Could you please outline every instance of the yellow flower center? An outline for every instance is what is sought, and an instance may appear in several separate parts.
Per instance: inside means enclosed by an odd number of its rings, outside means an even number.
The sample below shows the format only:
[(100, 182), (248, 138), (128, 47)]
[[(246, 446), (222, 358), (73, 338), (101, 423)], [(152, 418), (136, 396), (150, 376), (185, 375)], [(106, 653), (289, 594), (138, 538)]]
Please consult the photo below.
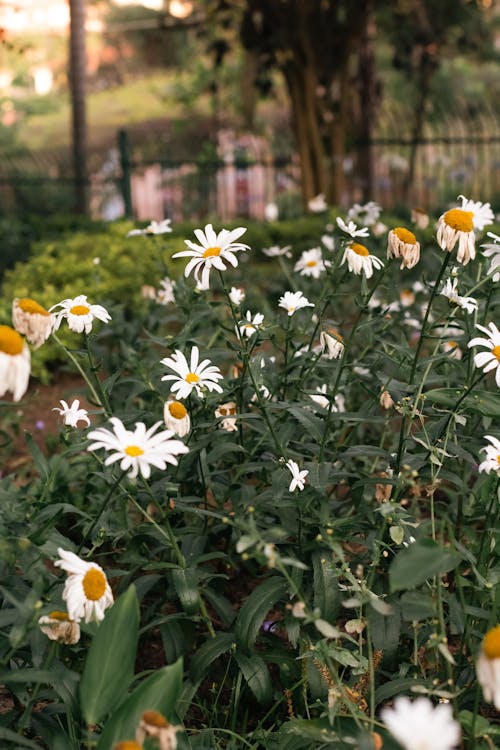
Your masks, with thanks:
[(165, 728), (169, 726), (169, 723), (166, 719), (160, 712), (153, 710), (147, 710), (142, 715), (142, 722), (153, 726), (159, 728)]
[(460, 209), (450, 209), (444, 215), (444, 220), (446, 224), (457, 231), (470, 232), (473, 230), (473, 212), (467, 211)]
[(76, 305), (72, 307), (71, 307), (69, 311), (70, 313), (74, 315), (81, 316), (88, 314), (90, 312), (90, 308), (88, 306), (84, 305)]
[(22, 298), (17, 300), (17, 306), (24, 312), (32, 314), (37, 314), (45, 316), (49, 316), (51, 314), (46, 309), (34, 300), (29, 298)]
[(500, 625), (497, 626), (488, 631), (484, 637), (482, 647), (484, 653), (488, 659), (495, 659), (500, 657)]
[(221, 248), (219, 247), (209, 247), (204, 251), (203, 256), (204, 258), (213, 257), (219, 256), (221, 252)]
[(315, 260), (311, 260), (305, 263), (306, 267), (313, 267), (317, 265), (317, 261)]
[(333, 328), (328, 328), (327, 333), (342, 342), (344, 341), (343, 337), (337, 330)]
[(23, 340), (19, 333), (9, 326), (4, 325), (0, 325), (0, 351), (13, 356), (20, 354), (22, 352), (24, 344)]
[(98, 601), (103, 595), (106, 588), (106, 578), (103, 572), (96, 568), (93, 567), (88, 570), (83, 579), (82, 585), (86, 598), (92, 601)]
[(218, 410), (221, 416), (235, 415), (236, 411), (236, 410), (234, 406), (220, 406)]
[(133, 740), (126, 740), (118, 743), (114, 746), (114, 750), (143, 750), (143, 746)]
[(127, 455), (132, 457), (136, 457), (140, 456), (144, 454), (144, 450), (143, 449), (139, 447), (134, 445), (130, 445), (125, 448), (124, 451)]
[(174, 401), (168, 404), (168, 408), (171, 415), (173, 418), (181, 420), (186, 416), (187, 412), (185, 406), (181, 403), (177, 401)]
[(398, 239), (407, 244), (413, 245), (417, 243), (416, 236), (412, 232), (403, 227), (396, 227), (393, 231), (398, 238)]
[(500, 345), (496, 345), (492, 350), (492, 353), (500, 363)]
[(448, 343), (449, 347), (454, 348), (458, 346), (458, 343), (456, 341), (452, 340), (451, 339)]
[(497, 457), (497, 462), (500, 466), (500, 454), (498, 454)]
[(53, 611), (48, 614), (49, 618), (54, 619), (60, 621), (69, 621), (69, 616), (66, 612), (58, 611)]
[(353, 243), (350, 245), (350, 249), (358, 255), (366, 257), (370, 255), (369, 250), (363, 245), (359, 243)]
[(191, 383), (189, 384), (198, 383), (200, 379), (198, 375), (195, 373), (189, 372), (186, 376), (185, 378), (186, 382)]

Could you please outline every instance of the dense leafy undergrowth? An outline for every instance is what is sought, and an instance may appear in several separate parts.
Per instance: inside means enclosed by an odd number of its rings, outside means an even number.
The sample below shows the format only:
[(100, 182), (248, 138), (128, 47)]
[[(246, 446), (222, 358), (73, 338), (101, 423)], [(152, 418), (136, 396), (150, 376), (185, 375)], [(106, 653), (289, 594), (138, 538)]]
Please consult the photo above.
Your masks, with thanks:
[[(134, 739), (144, 711), (158, 711), (170, 721), (170, 745), (137, 734), (144, 747), (194, 748), (398, 748), (388, 715), (379, 713), (398, 696), (424, 697), (439, 709), (442, 702), (459, 725), (464, 748), (492, 748), (499, 734), (495, 711), (483, 697), (474, 666), (480, 651), (494, 665), (497, 645), (481, 650), (482, 638), (497, 624), (500, 553), (498, 538), (498, 467), (493, 456), (500, 412), (494, 322), (500, 300), (490, 261), (480, 251), (467, 264), (457, 263), (457, 249), (441, 250), (433, 228), (414, 231), (422, 243), (420, 263), (400, 270), (401, 258), (386, 260), (387, 234), (365, 236), (317, 216), (285, 235), (266, 226), (231, 239), (251, 246), (234, 252), (236, 268), (228, 261), (227, 236), (203, 235), (197, 270), (210, 269), (208, 290), (181, 275), (189, 259), (172, 259), (192, 233), (123, 238), (126, 228), (118, 226), (101, 235), (76, 234), (68, 241), (38, 247), (29, 262), (6, 274), (2, 298), (31, 297), (48, 306), (81, 294), (110, 311), (111, 322), (93, 318), (89, 334), (70, 331), (76, 305), (59, 308), (60, 328), (39, 351), (41, 364), (64, 360), (84, 373), (93, 410), (75, 426), (62, 427), (59, 442), (46, 457), (26, 435), (34, 460), (26, 474), (4, 476), (0, 483), (0, 558), (2, 606), (0, 610), (0, 684), (5, 686), (0, 728), (1, 747), (111, 750), (117, 742)], [(74, 606), (65, 586), (77, 573), (56, 563), (68, 551), (83, 560), (80, 574), (106, 575), (116, 603), (91, 617), (78, 616), (81, 637), (70, 644), (48, 639), (38, 619)], [(164, 422), (173, 442), (164, 454), (133, 425)], [(261, 248), (278, 243), (292, 248), (267, 258)], [(88, 587), (78, 593), (92, 605), (100, 598)], [(5, 400), (0, 405), (5, 415), (17, 406)], [(490, 372), (478, 355), (489, 351)], [(479, 336), (491, 344), (469, 343)]]

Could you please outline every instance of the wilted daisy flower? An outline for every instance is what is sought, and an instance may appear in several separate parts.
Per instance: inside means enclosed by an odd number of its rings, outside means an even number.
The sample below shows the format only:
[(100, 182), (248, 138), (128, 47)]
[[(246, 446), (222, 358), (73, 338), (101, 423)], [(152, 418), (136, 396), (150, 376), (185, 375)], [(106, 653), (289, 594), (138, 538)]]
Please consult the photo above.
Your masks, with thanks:
[(342, 265), (347, 261), (349, 271), (358, 275), (362, 273), (368, 278), (372, 277), (374, 269), (382, 268), (384, 264), (378, 257), (371, 255), (369, 251), (364, 245), (354, 242), (346, 247), (341, 264)]
[(4, 396), (7, 391), (12, 392), (14, 401), (19, 401), (26, 391), (28, 386), (30, 373), (30, 352), (28, 347), (24, 340), (19, 333), (9, 326), (4, 325), (0, 325), (0, 398)]
[(230, 231), (223, 228), (218, 234), (214, 230), (211, 224), (206, 224), (204, 231), (197, 228), (194, 232), (200, 244), (196, 244), (189, 240), (185, 240), (185, 244), (191, 249), (178, 252), (171, 257), (175, 258), (186, 257), (191, 258), (183, 272), (186, 278), (194, 270), (194, 277), (202, 289), (208, 289), (210, 272), (212, 268), (223, 271), (227, 268), (225, 261), (229, 262), (233, 267), (237, 267), (238, 263), (235, 252), (248, 250), (249, 246), (237, 241), (247, 230), (243, 226)]
[(457, 258), (458, 262), (466, 265), (470, 259), (475, 259), (475, 240), (474, 229), (482, 230), (488, 224), (493, 222), (494, 216), (489, 203), (485, 204), (468, 200), (463, 196), (459, 196), (463, 205), (459, 208), (453, 208), (442, 214), (438, 221), (437, 240), (441, 249), (451, 252), (457, 242), (459, 243)]
[(400, 696), (394, 702), (394, 708), (384, 708), (381, 712), (381, 717), (389, 731), (406, 750), (451, 750), (457, 746), (460, 740), (460, 726), (453, 718), (452, 707), (447, 704), (439, 704), (434, 706), (428, 698), (421, 697), (411, 702), (408, 697)]
[(403, 307), (410, 307), (415, 301), (415, 295), (413, 291), (409, 289), (401, 289), (400, 292), (400, 302)]
[(95, 563), (90, 563), (83, 560), (74, 553), (58, 548), (59, 559), (53, 564), (66, 571), (68, 575), (62, 595), (66, 603), (69, 618), (78, 623), (83, 619), (87, 622), (104, 620), (104, 611), (114, 603), (113, 595), (105, 574), (101, 567)]
[(158, 304), (165, 305), (175, 302), (175, 282), (170, 279), (170, 278), (166, 277), (160, 281), (160, 287), (156, 293), (156, 301)]
[(482, 346), (486, 347), (488, 351), (478, 353), (474, 355), (474, 363), (476, 367), (482, 368), (485, 373), (492, 371), (496, 368), (496, 383), (500, 388), (500, 331), (492, 321), (487, 328), (477, 323), (476, 327), (487, 335), (487, 338), (477, 337), (468, 342), (468, 348), (475, 346)]
[(141, 290), (141, 296), (146, 299), (149, 299), (156, 300), (156, 289), (151, 285), (142, 285)]
[(94, 319), (98, 319), (107, 324), (111, 317), (105, 308), (100, 305), (89, 304), (86, 295), (80, 295), (72, 299), (66, 299), (50, 308), (51, 312), (58, 308), (62, 308), (54, 313), (54, 321), (53, 330), (57, 331), (63, 319), (66, 319), (70, 329), (78, 333), (85, 331), (87, 334), (91, 332)]
[(401, 258), (400, 270), (405, 268), (411, 269), (417, 264), (420, 258), (420, 244), (412, 232), (403, 227), (396, 227), (390, 231), (388, 235), (387, 258)]
[(322, 192), (309, 200), (308, 205), (309, 210), (314, 213), (320, 213), (326, 211), (328, 207), (327, 203), (326, 203), (324, 194)]
[(500, 625), (489, 630), (484, 637), (479, 655), (476, 664), (476, 671), (477, 677), (482, 689), (485, 700), (494, 704), (496, 709), (500, 711)]
[(305, 480), (309, 472), (308, 470), (300, 470), (298, 464), (294, 461), (290, 459), (285, 464), (291, 473), (292, 477), (289, 487), (289, 491), (292, 492), (297, 488), (301, 491), (305, 488)]
[(234, 415), (236, 414), (236, 404), (233, 400), (220, 405), (215, 411), (215, 418), (222, 418), (221, 425), (223, 429), (229, 432), (236, 431), (237, 429), (236, 419)]
[(291, 246), (290, 245), (283, 247), (277, 246), (273, 246), (266, 248), (262, 248), (262, 251), (266, 256), (271, 257), (286, 256), (284, 257), (290, 258), (292, 257), (291, 250)]
[(286, 291), (282, 297), (280, 297), (278, 306), (286, 310), (289, 316), (292, 316), (297, 310), (305, 307), (314, 306), (314, 303), (310, 303), (301, 291), (296, 292)]
[(470, 314), (477, 310), (478, 304), (474, 298), (470, 297), (463, 297), (458, 294), (458, 279), (456, 278), (452, 279), (448, 278), (441, 291), (440, 294), (446, 296), (451, 304), (456, 305), (465, 310)]
[(229, 297), (233, 305), (240, 306), (245, 299), (246, 294), (243, 288), (235, 287), (231, 287), (230, 294), (229, 292)]
[(426, 229), (429, 224), (429, 217), (427, 213), (422, 209), (417, 207), (411, 209), (411, 220), (418, 228), (423, 230)]
[(135, 229), (128, 232), (126, 236), (128, 237), (140, 235), (159, 235), (173, 231), (171, 225), (171, 219), (165, 219), (159, 222), (154, 220), (144, 229)]
[(321, 274), (330, 263), (329, 261), (325, 261), (323, 260), (321, 248), (316, 247), (303, 252), (301, 256), (294, 266), (294, 270), (299, 272), (305, 276), (311, 276), (314, 278), (319, 278)]
[(114, 430), (99, 428), (90, 432), (88, 436), (90, 441), (95, 441), (88, 446), (87, 450), (91, 451), (103, 448), (112, 454), (104, 461), (105, 465), (110, 465), (119, 461), (121, 470), (128, 471), (127, 477), (134, 478), (140, 473), (147, 480), (151, 473), (151, 466), (164, 470), (167, 464), (177, 465), (177, 455), (189, 452), (188, 447), (178, 440), (172, 440), (173, 431), (167, 430), (154, 434), (162, 422), (157, 422), (148, 430), (143, 422), (136, 423), (134, 431), (126, 429), (121, 420), (115, 417), (109, 418)]
[(500, 476), (500, 440), (492, 436), (486, 434), (485, 439), (490, 441), (491, 444), (486, 446), (482, 450), (485, 452), (486, 456), (485, 460), (479, 465), (479, 471), (487, 473), (494, 472)]
[(339, 332), (332, 328), (329, 328), (320, 332), (320, 344), (323, 354), (329, 359), (336, 359), (341, 356), (345, 348), (343, 341), (343, 338)]
[(365, 227), (358, 229), (356, 224), (351, 220), (347, 225), (341, 217), (337, 217), (336, 220), (337, 224), (341, 230), (347, 234), (352, 238), (359, 237), (369, 237), (369, 229)]
[(185, 355), (177, 349), (172, 356), (162, 359), (160, 363), (177, 373), (173, 375), (166, 375), (161, 378), (162, 381), (174, 381), (171, 390), (181, 400), (187, 398), (194, 389), (199, 397), (205, 396), (202, 389), (206, 388), (210, 391), (222, 392), (222, 387), (216, 382), (224, 377), (218, 367), (210, 364), (210, 360), (206, 359), (199, 363), (199, 350), (197, 346), (192, 346), (189, 366)]
[(17, 298), (13, 299), (12, 314), (13, 325), (16, 330), (25, 336), (27, 340), (35, 349), (42, 345), (47, 339), (51, 333), (53, 322), (49, 311), (34, 300), (29, 298)]
[(86, 422), (87, 426), (91, 425), (87, 410), (80, 408), (80, 401), (76, 398), (70, 405), (64, 400), (60, 400), (61, 408), (55, 407), (51, 410), (59, 412), (59, 413), (64, 419), (64, 423), (66, 426), (77, 427), (77, 423), (80, 421)]
[(450, 339), (450, 340), (443, 342), (441, 346), (443, 352), (448, 353), (450, 357), (455, 358), (453, 359), (461, 360), (463, 356), (462, 350), (459, 348), (458, 343), (454, 340)]
[(260, 313), (256, 313), (252, 318), (252, 312), (247, 311), (245, 320), (241, 321), (238, 325), (240, 335), (244, 335), (249, 338), (261, 328), (264, 319), (264, 315)]
[(169, 723), (167, 719), (159, 712), (155, 710), (148, 710), (143, 713), (138, 727), (136, 731), (136, 740), (142, 744), (147, 737), (155, 738), (158, 742), (158, 746), (159, 750), (176, 750), (177, 746), (176, 732), (183, 730), (181, 726), (175, 726)]
[(190, 417), (185, 406), (179, 401), (170, 398), (164, 405), (164, 421), (167, 428), (180, 437), (183, 437), (189, 433), (191, 425), (190, 422)]
[(50, 639), (66, 645), (74, 645), (80, 640), (80, 627), (78, 623), (70, 619), (66, 612), (58, 611), (53, 611), (39, 618), (38, 624), (42, 632)]
[(365, 204), (354, 203), (347, 213), (347, 219), (366, 225), (368, 227), (372, 226), (377, 223), (381, 213), (381, 208), (375, 201), (370, 201)]
[(483, 255), (490, 259), (490, 265), (488, 269), (488, 275), (495, 273), (492, 277), (494, 282), (498, 282), (500, 279), (500, 243), (500, 236), (488, 231), (487, 236), (491, 237), (494, 241), (493, 243), (485, 243), (480, 246), (484, 249)]

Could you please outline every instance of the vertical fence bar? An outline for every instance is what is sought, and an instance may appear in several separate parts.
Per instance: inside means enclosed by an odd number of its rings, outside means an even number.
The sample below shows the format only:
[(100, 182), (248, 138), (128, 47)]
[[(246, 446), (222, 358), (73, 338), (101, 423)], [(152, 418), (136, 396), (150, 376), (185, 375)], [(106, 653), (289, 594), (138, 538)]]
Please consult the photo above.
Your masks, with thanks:
[(123, 129), (118, 130), (118, 144), (121, 172), (121, 176), (119, 181), (124, 203), (125, 218), (133, 218), (132, 194), (131, 187), (131, 171), (130, 148), (128, 133)]

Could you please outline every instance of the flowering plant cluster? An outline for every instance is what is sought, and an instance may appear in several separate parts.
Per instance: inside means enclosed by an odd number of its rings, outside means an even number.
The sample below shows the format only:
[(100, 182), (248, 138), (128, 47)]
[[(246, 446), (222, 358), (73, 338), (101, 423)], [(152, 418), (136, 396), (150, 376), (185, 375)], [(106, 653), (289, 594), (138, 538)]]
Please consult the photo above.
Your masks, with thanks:
[[(492, 747), (499, 732), (490, 711), (500, 708), (500, 617), (495, 590), (500, 562), (496, 525), (500, 499), (500, 332), (497, 326), (500, 240), (492, 231), (481, 247), (481, 232), (495, 220), (490, 206), (462, 196), (431, 225), (419, 209), (413, 222), (384, 225), (377, 204), (356, 205), (342, 216), (325, 215), (324, 231), (305, 251), (295, 252), (292, 244), (260, 248), (245, 244), (245, 227), (197, 229), (182, 251), (168, 253), (169, 219), (128, 235), (128, 242), (163, 242), (162, 272), (142, 320), (131, 320), (92, 300), (91, 290), (43, 309), (34, 299), (14, 299), (12, 325), (0, 325), (0, 385), (18, 403), (28, 389), (30, 349), (53, 337), (82, 379), (82, 388), (53, 406), (62, 424), (59, 445), (46, 457), (30, 439), (35, 472), (20, 482), (8, 474), (2, 478), (3, 633), (0, 638), (3, 681), (13, 701), (5, 723), (6, 739), (52, 747), (134, 750), (156, 747), (373, 748), (417, 750)], [(58, 335), (63, 326), (84, 345), (70, 348)], [(84, 390), (91, 409), (82, 407)]]

